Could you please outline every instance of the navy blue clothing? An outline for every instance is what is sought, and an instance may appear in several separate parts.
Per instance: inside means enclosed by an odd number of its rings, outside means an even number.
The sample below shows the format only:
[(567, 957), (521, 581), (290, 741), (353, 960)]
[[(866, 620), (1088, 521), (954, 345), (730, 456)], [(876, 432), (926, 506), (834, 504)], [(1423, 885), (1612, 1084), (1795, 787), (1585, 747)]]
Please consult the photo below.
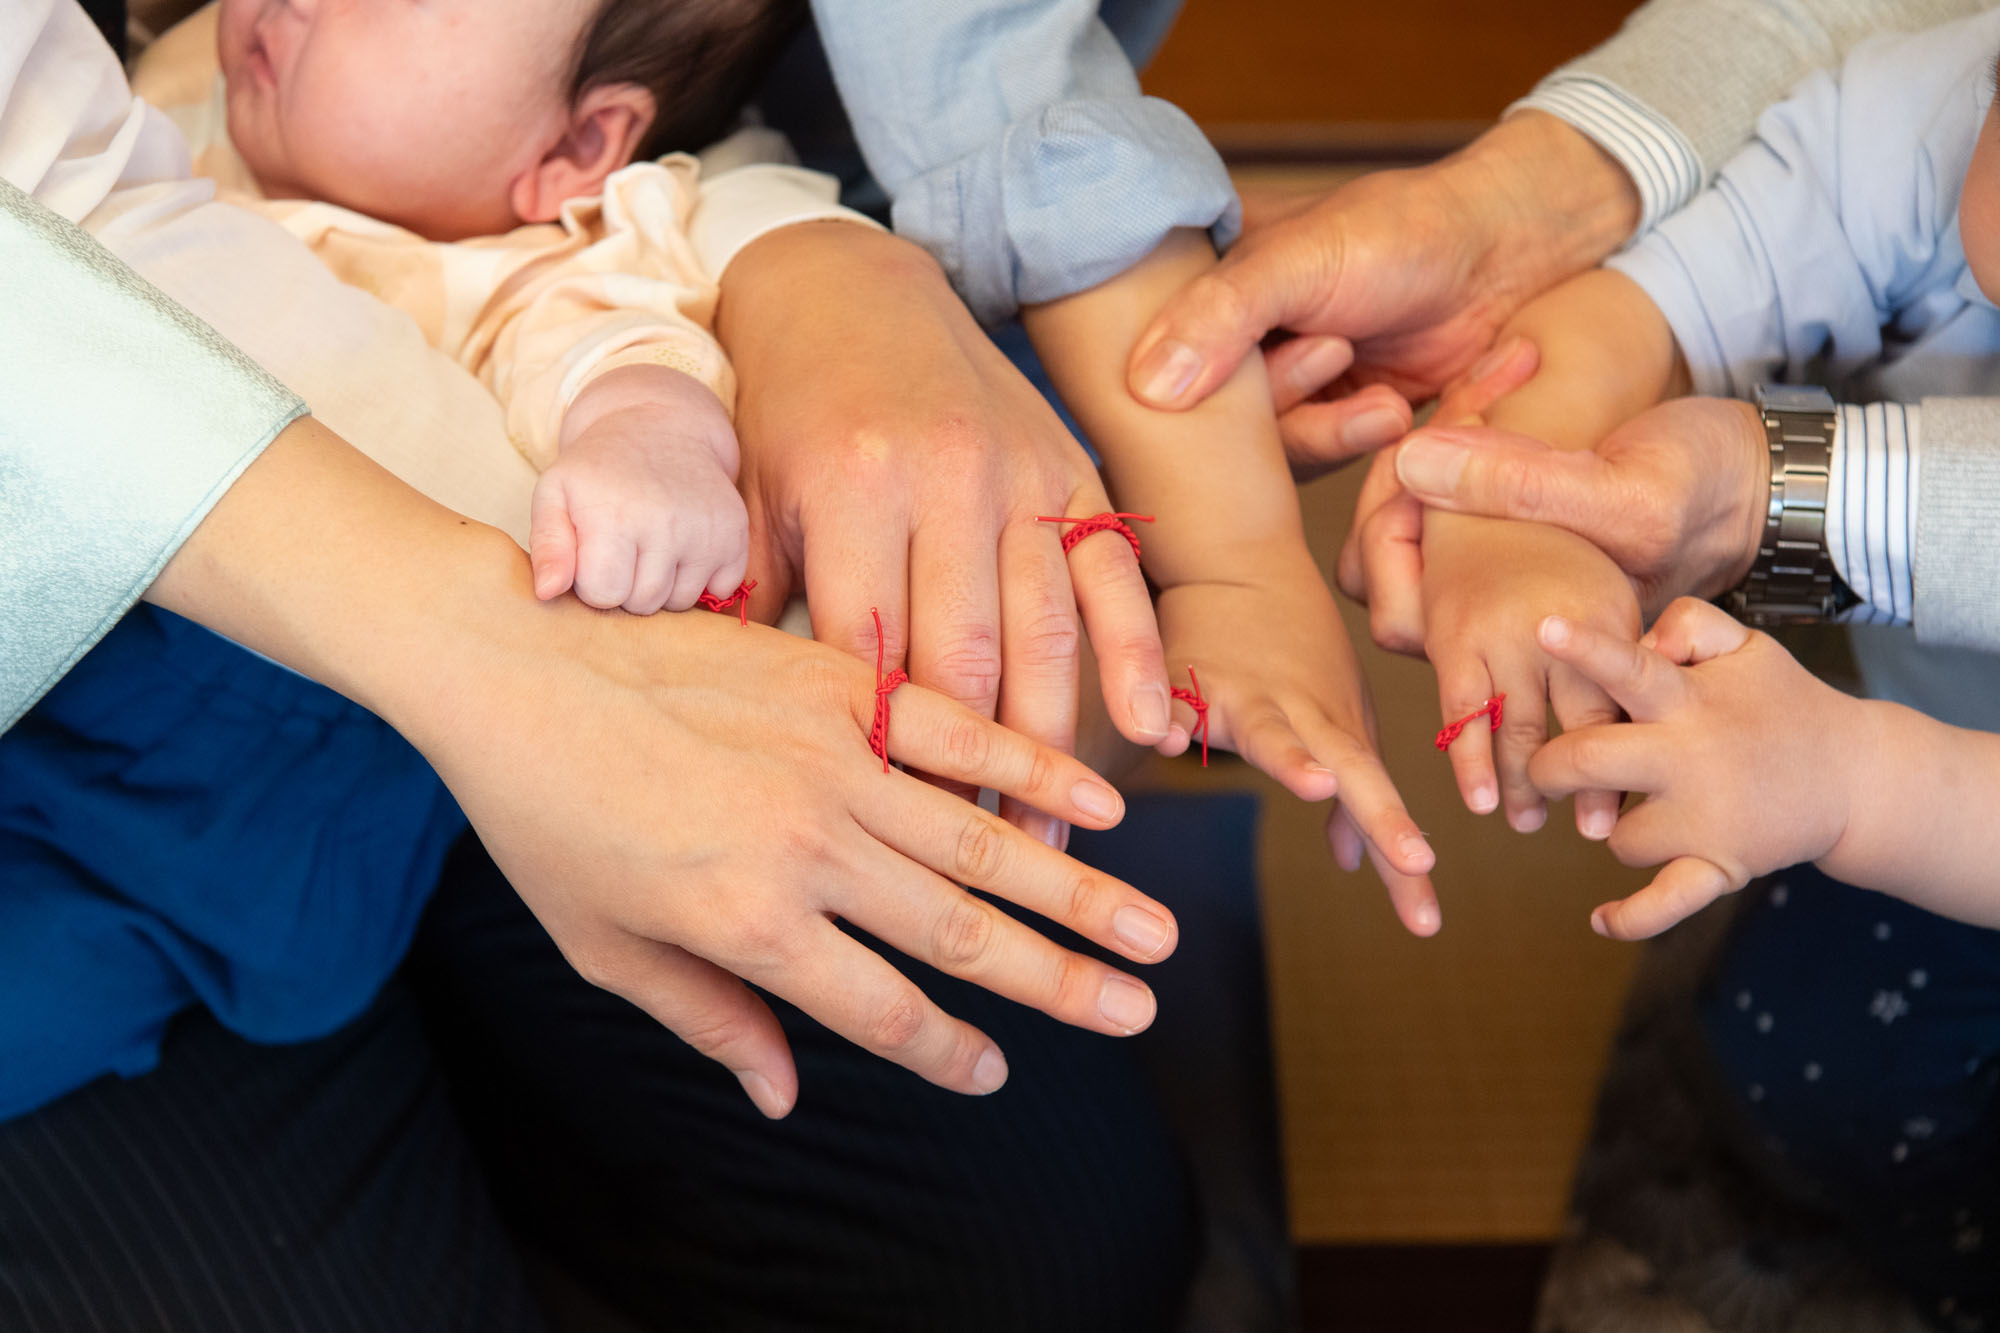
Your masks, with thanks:
[(228, 1029), (256, 1043), (300, 1042), (332, 1032), (362, 1013), (400, 961), (463, 816), (428, 764), (388, 726), (355, 704), (168, 612), (144, 606), (130, 614), (17, 725), (0, 737), (0, 1119), (19, 1115), (108, 1072), (132, 1076), (154, 1068), (167, 1022), (187, 1007), (204, 1004)]
[(1805, 865), (1775, 875), (1743, 908), (1700, 1004), (1704, 1034), (1724, 1088), (1746, 1118), (1773, 1174), (1840, 1218), (1863, 1252), (1899, 1280), (1940, 1329), (1974, 1332), (2000, 1327), (2000, 933), (1935, 916), (1885, 895), (1848, 886)]

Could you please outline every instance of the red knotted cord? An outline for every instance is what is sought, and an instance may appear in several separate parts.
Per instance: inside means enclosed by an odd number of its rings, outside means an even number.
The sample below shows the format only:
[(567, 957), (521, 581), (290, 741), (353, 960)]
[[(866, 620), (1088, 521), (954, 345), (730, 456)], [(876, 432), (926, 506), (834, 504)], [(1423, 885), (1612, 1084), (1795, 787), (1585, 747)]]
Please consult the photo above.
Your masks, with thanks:
[(908, 673), (900, 668), (883, 675), (884, 649), (879, 609), (871, 608), (877, 631), (876, 703), (873, 721), (869, 736), (869, 747), (882, 761), (885, 774), (891, 769), (888, 754), (888, 739), (890, 715), (889, 696), (898, 687), (909, 680)]
[(1190, 664), (1188, 671), (1193, 689), (1170, 688), (1171, 697), (1187, 703), (1197, 715), (1197, 723), (1192, 731), (1200, 737), (1202, 747), (1202, 767), (1208, 766), (1208, 703), (1202, 696), (1194, 669)]
[(1153, 516), (1125, 513), (1107, 512), (1084, 518), (1050, 517), (1038, 517), (1037, 521), (1042, 522), (1075, 525), (1063, 533), (1061, 540), (1062, 551), (1067, 555), (1076, 544), (1089, 536), (1102, 531), (1117, 531), (1129, 541), (1136, 558), (1140, 553), (1140, 539), (1126, 520), (1151, 523), (1155, 521)]
[(1481, 707), (1465, 717), (1446, 725), (1437, 734), (1435, 744), (1439, 751), (1447, 750), (1469, 724), (1484, 716), (1490, 717), (1490, 731), (1497, 732), (1501, 726), (1505, 693), (1488, 698)]
[(711, 593), (705, 591), (698, 596), (697, 606), (715, 612), (725, 612), (733, 608), (738, 611), (740, 624), (747, 626), (747, 602), (749, 594), (758, 586), (756, 580), (747, 580), (728, 598), (720, 598)]

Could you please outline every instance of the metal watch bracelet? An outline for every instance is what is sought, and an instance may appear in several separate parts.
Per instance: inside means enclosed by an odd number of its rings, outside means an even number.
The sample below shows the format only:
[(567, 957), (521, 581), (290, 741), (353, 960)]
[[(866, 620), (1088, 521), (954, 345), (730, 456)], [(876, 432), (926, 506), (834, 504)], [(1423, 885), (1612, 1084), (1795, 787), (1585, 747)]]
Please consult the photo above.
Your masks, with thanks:
[(1728, 608), (1748, 624), (1761, 627), (1822, 622), (1837, 609), (1839, 585), (1826, 544), (1826, 508), (1838, 412), (1825, 389), (1795, 386), (1764, 386), (1755, 396), (1765, 428), (1769, 457), (1770, 488), (1763, 533), (1755, 561), (1745, 581), (1729, 595)]

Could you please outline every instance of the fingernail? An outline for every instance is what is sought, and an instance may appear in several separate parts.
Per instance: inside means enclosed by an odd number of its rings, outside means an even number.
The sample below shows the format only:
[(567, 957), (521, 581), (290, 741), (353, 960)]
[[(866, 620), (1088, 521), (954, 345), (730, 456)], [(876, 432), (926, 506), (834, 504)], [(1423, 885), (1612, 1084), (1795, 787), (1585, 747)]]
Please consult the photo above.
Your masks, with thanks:
[(973, 1089), (979, 1095), (987, 1095), (999, 1089), (1007, 1081), (1008, 1067), (1005, 1059), (997, 1047), (989, 1046), (978, 1060), (972, 1072)]
[(1356, 450), (1374, 449), (1392, 443), (1404, 433), (1408, 421), (1403, 415), (1387, 408), (1376, 408), (1364, 412), (1347, 421), (1340, 432), (1342, 446)]
[(1471, 383), (1483, 379), (1497, 371), (1517, 350), (1521, 340), (1517, 337), (1511, 338), (1490, 350), (1473, 364), (1464, 377), (1464, 382)]
[(1614, 811), (1600, 809), (1591, 811), (1584, 816), (1582, 832), (1585, 837), (1592, 840), (1604, 840), (1610, 836), (1616, 824), (1616, 815)]
[(1551, 615), (1544, 618), (1541, 624), (1541, 636), (1543, 643), (1551, 647), (1561, 647), (1569, 641), (1572, 631), (1570, 623), (1559, 615)]
[(1114, 915), (1112, 924), (1114, 936), (1135, 955), (1144, 960), (1149, 960), (1156, 956), (1166, 944), (1171, 933), (1169, 925), (1156, 914), (1142, 908), (1128, 906), (1119, 909)]
[(1396, 473), (1404, 487), (1414, 493), (1449, 496), (1455, 491), (1470, 452), (1466, 447), (1419, 435), (1405, 442), (1396, 454)]
[(1546, 806), (1537, 806), (1519, 812), (1510, 818), (1510, 824), (1516, 832), (1526, 834), (1538, 831), (1546, 824), (1547, 812)]
[(1202, 365), (1200, 356), (1194, 349), (1177, 340), (1164, 338), (1152, 348), (1142, 360), (1138, 373), (1141, 399), (1158, 406), (1170, 406), (1181, 398), (1199, 375)]
[(1441, 924), (1440, 914), (1436, 904), (1427, 903), (1419, 906), (1413, 914), (1413, 925), (1418, 933), (1426, 935), (1434, 933)]
[(773, 1120), (783, 1118), (791, 1108), (790, 1102), (781, 1096), (765, 1076), (754, 1070), (735, 1071), (740, 1084), (762, 1115)]
[(1115, 974), (1106, 980), (1100, 993), (1099, 1007), (1101, 1016), (1112, 1025), (1128, 1033), (1137, 1032), (1151, 1023), (1156, 1011), (1156, 1004), (1150, 989), (1129, 978)]
[(1494, 788), (1487, 786), (1474, 787), (1468, 798), (1468, 805), (1475, 813), (1482, 814), (1491, 813), (1497, 806), (1497, 794)]
[(1101, 821), (1111, 821), (1117, 817), (1121, 808), (1119, 796), (1109, 787), (1099, 782), (1087, 779), (1076, 782), (1072, 788), (1071, 799), (1074, 806), (1088, 816)]
[(1434, 853), (1427, 841), (1420, 833), (1407, 833), (1400, 838), (1398, 845), (1407, 863), (1434, 863)]
[(1600, 936), (1609, 939), (1611, 936), (1603, 909), (1599, 909), (1592, 912), (1590, 922), (1592, 930)]
[(1155, 744), (1166, 737), (1171, 718), (1166, 687), (1156, 682), (1135, 688), (1130, 698), (1134, 727), (1142, 743)]
[(1060, 850), (1063, 840), (1062, 833), (1064, 826), (1062, 822), (1046, 815), (1036, 814), (1031, 820), (1035, 835), (1048, 846)]

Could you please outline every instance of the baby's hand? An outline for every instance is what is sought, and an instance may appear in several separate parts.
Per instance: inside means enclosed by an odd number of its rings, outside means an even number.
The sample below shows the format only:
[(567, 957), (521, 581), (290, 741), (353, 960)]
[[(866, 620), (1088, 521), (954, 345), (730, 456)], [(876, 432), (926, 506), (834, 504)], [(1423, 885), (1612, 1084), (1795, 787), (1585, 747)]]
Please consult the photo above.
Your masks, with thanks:
[[(1549, 706), (1565, 730), (1616, 719), (1617, 710), (1600, 686), (1545, 654), (1535, 637), (1537, 622), (1553, 609), (1580, 623), (1631, 639), (1638, 635), (1640, 617), (1636, 597), (1627, 577), (1592, 544), (1565, 531), (1537, 524), (1430, 514), (1424, 539), (1422, 582), (1425, 649), (1438, 677), (1443, 720), (1448, 723), (1472, 715), (1497, 695), (1506, 696), (1497, 733), (1482, 720), (1463, 729), (1448, 750), (1461, 795), (1469, 809), (1484, 815), (1503, 803), (1509, 823), (1520, 832), (1535, 831), (1547, 818), (1543, 798), (1528, 777), (1529, 760), (1547, 739)], [(1615, 790), (1579, 790), (1576, 806), (1577, 828), (1588, 838), (1610, 835), (1619, 805)]]
[[(1160, 592), (1157, 610), (1171, 681), (1188, 689), (1190, 667), (1207, 705), (1208, 743), (1235, 751), (1308, 802), (1340, 797), (1327, 826), (1334, 857), (1345, 869), (1358, 869), (1364, 848), (1388, 887), (1399, 917), (1414, 934), (1432, 935), (1441, 922), (1429, 875), (1436, 858), (1402, 803), (1376, 752), (1372, 711), (1354, 654), (1331, 594), (1302, 548), (1294, 555), (1274, 551), (1255, 582), (1182, 583)], [(1188, 748), (1197, 717), (1185, 702), (1174, 703), (1174, 724), (1160, 752), (1176, 755)]]
[(1550, 615), (1538, 629), (1547, 651), (1606, 690), (1630, 714), (1631, 722), (1572, 731), (1544, 746), (1530, 765), (1537, 786), (1551, 797), (1590, 787), (1642, 792), (1648, 798), (1618, 819), (1609, 847), (1623, 864), (1665, 865), (1651, 884), (1628, 898), (1601, 906), (1591, 915), (1594, 930), (1613, 939), (1640, 939), (1656, 934), (1763, 873), (1822, 858), (1835, 848), (1846, 826), (1852, 777), (1843, 746), (1857, 734), (1850, 717), (1858, 703), (1815, 678), (1768, 636), (1748, 629), (1711, 604), (1685, 597), (1673, 603), (1641, 642)]
[(548, 600), (573, 586), (580, 600), (599, 608), (621, 607), (636, 614), (690, 609), (704, 591), (726, 598), (744, 581), (748, 556), (748, 513), (734, 483), (739, 451), (729, 419), (713, 393), (689, 376), (661, 367), (633, 366), (612, 371), (585, 388), (566, 416), (559, 456), (536, 485), (531, 504), (531, 554), (536, 595)]

